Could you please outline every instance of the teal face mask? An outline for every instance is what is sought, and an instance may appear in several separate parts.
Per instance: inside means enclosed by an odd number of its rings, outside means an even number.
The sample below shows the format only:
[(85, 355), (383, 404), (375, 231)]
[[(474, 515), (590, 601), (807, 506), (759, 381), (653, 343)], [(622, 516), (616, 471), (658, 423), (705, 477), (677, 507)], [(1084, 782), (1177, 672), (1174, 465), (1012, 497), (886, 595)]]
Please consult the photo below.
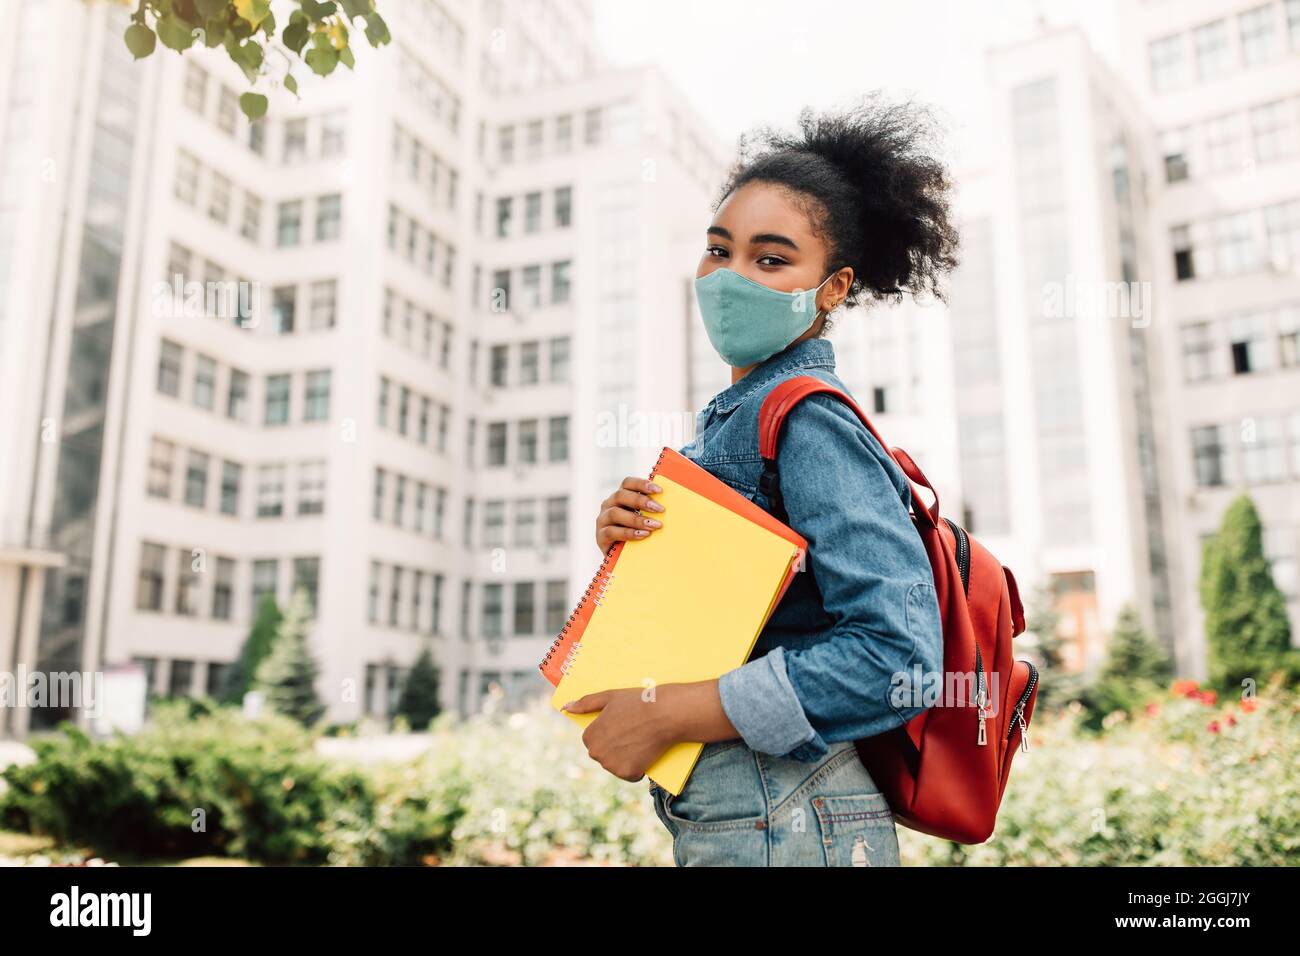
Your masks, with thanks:
[(718, 268), (708, 275), (695, 280), (695, 289), (706, 333), (719, 356), (731, 367), (744, 368), (761, 362), (784, 349), (815, 322), (819, 313), (815, 305), (817, 293), (830, 277), (826, 277), (816, 289), (791, 293), (778, 291), (741, 275), (730, 268)]

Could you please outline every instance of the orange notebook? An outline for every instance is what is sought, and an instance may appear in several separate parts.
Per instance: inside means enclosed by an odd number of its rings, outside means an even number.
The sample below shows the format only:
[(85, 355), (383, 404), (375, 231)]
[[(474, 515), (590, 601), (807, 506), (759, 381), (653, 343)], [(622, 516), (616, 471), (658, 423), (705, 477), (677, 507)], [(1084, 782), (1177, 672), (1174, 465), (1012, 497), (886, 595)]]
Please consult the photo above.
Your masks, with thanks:
[[(800, 535), (679, 452), (665, 446), (649, 476), (664, 489), (653, 497), (665, 504), (665, 512), (651, 512), (664, 523), (645, 539), (612, 544), (577, 607), (538, 667), (556, 688), (551, 704), (558, 710), (567, 701), (599, 690), (711, 679), (745, 663), (769, 618), (801, 566), (808, 545)], [(681, 741), (668, 748), (646, 774), (670, 792), (679, 794), (704, 744)], [(584, 727), (599, 714), (565, 714)]]

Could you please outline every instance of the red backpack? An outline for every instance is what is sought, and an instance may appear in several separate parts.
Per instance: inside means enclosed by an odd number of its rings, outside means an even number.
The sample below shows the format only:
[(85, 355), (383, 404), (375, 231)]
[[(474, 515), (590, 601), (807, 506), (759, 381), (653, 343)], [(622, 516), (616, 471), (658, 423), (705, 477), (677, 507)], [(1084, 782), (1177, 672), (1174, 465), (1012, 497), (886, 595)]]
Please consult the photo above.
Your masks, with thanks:
[[(776, 468), (778, 440), (783, 420), (801, 399), (818, 392), (831, 394), (848, 405), (909, 478), (930, 490), (935, 503), (927, 509), (913, 484), (911, 517), (931, 562), (943, 628), (944, 686), (940, 701), (895, 730), (854, 741), (860, 758), (889, 803), (899, 823), (917, 831), (964, 844), (979, 844), (991, 837), (1017, 745), (1028, 750), (1027, 729), (1036, 702), (1038, 671), (1030, 661), (1014, 659), (1012, 638), (1025, 630), (1023, 610), (1014, 575), (952, 519), (940, 519), (938, 495), (912, 458), (900, 448), (890, 449), (852, 398), (816, 377), (800, 376), (781, 382), (766, 396), (760, 412), (760, 451), (765, 467), (758, 485), (774, 511), (784, 517)], [(960, 688), (975, 687), (975, 699), (950, 692), (950, 675), (962, 678)]]

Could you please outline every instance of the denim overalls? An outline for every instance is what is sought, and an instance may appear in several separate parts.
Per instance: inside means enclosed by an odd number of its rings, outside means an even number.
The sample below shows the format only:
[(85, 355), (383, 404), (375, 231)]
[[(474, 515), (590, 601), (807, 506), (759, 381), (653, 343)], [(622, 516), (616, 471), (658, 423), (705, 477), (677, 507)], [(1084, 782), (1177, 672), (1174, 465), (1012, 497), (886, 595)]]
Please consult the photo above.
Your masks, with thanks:
[[(807, 560), (760, 635), (748, 662), (719, 678), (721, 704), (741, 738), (706, 744), (681, 794), (675, 797), (649, 781), (657, 815), (672, 835), (676, 865), (900, 865), (895, 822), (887, 802), (858, 757), (852, 740), (888, 731), (925, 710), (898, 686), (916, 673), (942, 671), (942, 628), (930, 564), (909, 513), (910, 486), (896, 463), (844, 404), (820, 393), (802, 400), (787, 417), (778, 449), (779, 484), (790, 525), (809, 541)], [(834, 351), (830, 340), (811, 337), (775, 355), (711, 399), (697, 417), (695, 439), (678, 450), (760, 506), (770, 505), (757, 486), (760, 473), (758, 414), (763, 398), (781, 379), (810, 374), (849, 392), (834, 372)]]

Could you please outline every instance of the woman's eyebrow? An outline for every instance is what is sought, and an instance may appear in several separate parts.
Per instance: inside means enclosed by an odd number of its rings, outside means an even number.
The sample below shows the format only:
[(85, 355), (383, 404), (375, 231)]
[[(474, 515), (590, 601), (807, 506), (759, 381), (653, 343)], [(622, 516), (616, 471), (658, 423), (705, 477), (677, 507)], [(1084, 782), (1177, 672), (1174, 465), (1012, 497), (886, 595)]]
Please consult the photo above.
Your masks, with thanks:
[(750, 242), (755, 245), (760, 244), (773, 244), (782, 245), (798, 251), (798, 247), (792, 240), (785, 236), (778, 234), (766, 233), (752, 235)]

